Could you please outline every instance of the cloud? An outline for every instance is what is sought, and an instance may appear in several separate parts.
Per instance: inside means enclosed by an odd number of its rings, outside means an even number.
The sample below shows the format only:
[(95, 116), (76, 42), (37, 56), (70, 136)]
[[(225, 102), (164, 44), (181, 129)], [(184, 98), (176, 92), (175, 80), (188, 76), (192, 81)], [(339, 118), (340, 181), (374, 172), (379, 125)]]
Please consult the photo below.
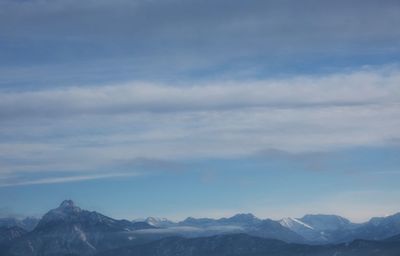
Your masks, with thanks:
[[(89, 175), (95, 175), (110, 169), (118, 173), (141, 171), (186, 170), (187, 166), (179, 163), (193, 159), (242, 157), (257, 154), (267, 149), (296, 153), (328, 151), (361, 146), (379, 146), (391, 144), (393, 140), (400, 137), (399, 129), (400, 123), (399, 93), (400, 71), (395, 67), (376, 69), (362, 69), (357, 71), (327, 75), (303, 76), (288, 78), (245, 81), (210, 81), (205, 83), (181, 85), (137, 82), (104, 86), (74, 87), (15, 92), (0, 92), (0, 176), (63, 172), (71, 173), (71, 180), (77, 179), (72, 174), (85, 172)], [(312, 168), (319, 169), (318, 162), (305, 162), (315, 164)], [(51, 180), (46, 182), (61, 182), (69, 179)], [(8, 180), (1, 179), (4, 185)], [(47, 180), (38, 180), (41, 184)]]
[(25, 180), (27, 179), (12, 182), (0, 183), (0, 187), (4, 187), (19, 186), (28, 185), (49, 184), (64, 183), (75, 182), (91, 180), (102, 179), (112, 178), (125, 177), (137, 176), (139, 174), (135, 173), (112, 173), (108, 174), (102, 174), (90, 175), (70, 176), (64, 177), (42, 178), (29, 180)]
[(21, 83), (32, 88), (47, 83), (54, 84), (98, 82), (135, 79), (168, 79), (220, 77), (227, 73), (231, 76), (246, 76), (281, 73), (287, 70), (318, 70), (320, 66), (328, 69), (335, 65), (344, 66), (360, 63), (379, 64), (386, 61), (395, 61), (399, 54), (400, 32), (396, 29), (400, 23), (398, 1), (379, 2), (374, 0), (324, 2), (312, 0), (302, 1), (271, 1), (254, 0), (245, 2), (238, 0), (197, 1), (193, 0), (143, 1), (79, 1), (75, 0), (61, 1), (32, 0), (28, 1), (0, 1), (0, 51), (2, 55), (0, 62), (1, 85), (11, 88)]
[(158, 235), (167, 234), (177, 234), (185, 236), (203, 236), (212, 234), (213, 235), (227, 233), (235, 232), (239, 233), (244, 231), (243, 227), (239, 226), (235, 226), (212, 226), (203, 228), (188, 226), (171, 227), (159, 229), (146, 229), (134, 231), (130, 233), (139, 235), (148, 234), (160, 234)]
[[(224, 48), (235, 48), (239, 45), (256, 46), (267, 48), (274, 45), (288, 48), (294, 44), (303, 46), (307, 42), (322, 43), (332, 43), (332, 40), (347, 43), (353, 41), (363, 42), (367, 39), (398, 39), (400, 33), (392, 26), (400, 21), (397, 12), (400, 7), (396, 1), (388, 1), (381, 3), (373, 0), (365, 1), (337, 1), (329, 3), (312, 0), (299, 3), (295, 1), (269, 1), (253, 0), (245, 3), (239, 0), (194, 1), (171, 0), (162, 2), (146, 1), (87, 1), (83, 2), (75, 0), (63, 1), (37, 1), (1, 1), (2, 13), (1, 32), (13, 38), (43, 39), (93, 44), (96, 39), (98, 44), (134, 43), (134, 46), (142, 46), (139, 51), (148, 50), (155, 45), (156, 41), (161, 39), (175, 50), (181, 46), (198, 47), (202, 51), (201, 43), (215, 46), (219, 45), (218, 49), (223, 49), (222, 43), (232, 42)], [(248, 47), (242, 51), (252, 50)], [(295, 42), (288, 39), (299, 39)]]
[(70, 115), (106, 115), (127, 114), (137, 112), (165, 112), (229, 110), (251, 108), (264, 108), (281, 109), (323, 107), (347, 107), (367, 105), (395, 105), (399, 103), (399, 90), (400, 72), (396, 69), (387, 71), (383, 70), (378, 71), (368, 70), (344, 74), (336, 74), (319, 77), (308, 76), (276, 80), (272, 80), (229, 82), (211, 82), (201, 85), (175, 86), (167, 84), (154, 84), (135, 82), (128, 84), (97, 87), (75, 87), (64, 89), (47, 90), (22, 92), (8, 92), (0, 93), (0, 117), (4, 120), (9, 118), (46, 117), (55, 118)]

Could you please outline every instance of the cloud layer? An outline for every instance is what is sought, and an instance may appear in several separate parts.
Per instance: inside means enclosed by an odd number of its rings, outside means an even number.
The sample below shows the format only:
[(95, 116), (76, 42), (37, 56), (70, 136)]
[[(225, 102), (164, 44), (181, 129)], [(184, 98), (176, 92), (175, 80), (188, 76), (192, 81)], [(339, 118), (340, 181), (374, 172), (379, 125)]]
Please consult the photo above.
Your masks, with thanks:
[(199, 85), (175, 86), (171, 85), (134, 82), (128, 84), (97, 87), (75, 87), (63, 89), (0, 93), (0, 116), (3, 120), (23, 118), (62, 118), (66, 116), (95, 115), (111, 115), (141, 113), (165, 113), (215, 111), (257, 108), (283, 109), (323, 107), (354, 107), (366, 105), (374, 105), (378, 107), (384, 105), (395, 105), (399, 103), (399, 86), (400, 74), (397, 69), (392, 69), (375, 71), (370, 69), (348, 73), (311, 77), (305, 76), (279, 80), (233, 81), (211, 82)]
[(400, 34), (399, 1), (356, 0), (352, 1), (238, 0), (199, 1), (195, 0), (138, 1), (118, 0), (114, 1), (42, 0), (14, 1), (6, 0), (0, 3), (0, 185), (50, 183), (122, 175), (128, 175), (157, 170), (185, 169), (184, 161), (192, 159), (241, 157), (271, 150), (280, 150), (293, 154), (314, 151), (327, 151), (348, 147), (394, 143), (399, 137), (399, 91), (400, 73), (398, 65)]
[(0, 85), (10, 87), (22, 84), (29, 87), (92, 83), (107, 81), (141, 79), (158, 81), (210, 77), (246, 77), (271, 75), (314, 70), (328, 70), (340, 67), (396, 62), (399, 55), (400, 32), (397, 28), (400, 22), (398, 1), (355, 0), (351, 1), (283, 0), (253, 0), (249, 1), (231, 0), (200, 1), (194, 0), (178, 0), (156, 1), (139, 0), (97, 1), (58, 0), (54, 1), (41, 0), (15, 1), (6, 0), (0, 2)]
[(64, 172), (75, 173), (86, 179), (106, 171), (118, 174), (154, 169), (156, 163), (158, 169), (172, 169), (176, 161), (204, 158), (248, 156), (269, 149), (273, 149), (296, 153), (334, 150), (347, 147), (385, 145), (400, 137), (400, 71), (395, 67), (379, 69), (366, 68), (357, 71), (321, 76), (301, 76), (283, 79), (242, 81), (215, 81), (199, 84), (178, 85), (135, 82), (97, 87), (74, 87), (17, 92), (0, 92), (0, 183), (9, 184), (11, 180), (18, 180), (18, 176), (41, 172), (45, 176), (37, 177), (32, 181), (22, 181), (27, 184), (51, 180), (45, 173)]

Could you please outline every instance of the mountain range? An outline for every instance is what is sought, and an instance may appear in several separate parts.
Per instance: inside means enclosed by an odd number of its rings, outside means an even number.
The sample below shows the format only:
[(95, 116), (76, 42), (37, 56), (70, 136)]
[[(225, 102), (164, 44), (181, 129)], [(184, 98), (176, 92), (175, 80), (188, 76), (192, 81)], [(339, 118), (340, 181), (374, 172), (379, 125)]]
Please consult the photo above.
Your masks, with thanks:
[[(284, 218), (280, 220), (260, 219), (251, 214), (238, 214), (228, 218), (213, 219), (209, 218), (194, 218), (190, 217), (180, 222), (173, 222), (166, 219), (148, 217), (145, 221), (156, 227), (169, 229), (174, 228), (177, 232), (184, 227), (194, 227), (205, 231), (214, 230), (215, 234), (226, 233), (244, 233), (265, 238), (277, 239), (288, 242), (293, 242), (311, 244), (327, 244), (347, 242), (357, 239), (378, 240), (385, 239), (400, 233), (400, 213), (384, 217), (375, 217), (364, 223), (353, 223), (347, 219), (337, 215), (317, 214), (310, 214), (306, 215), (301, 218)], [(185, 236), (185, 231), (181, 233)]]
[(0, 221), (0, 255), (10, 256), (91, 255), (139, 255), (143, 256), (152, 255), (267, 255), (400, 255), (400, 213), (386, 217), (373, 218), (366, 223), (356, 224), (342, 217), (334, 215), (306, 215), (301, 218), (284, 218), (280, 220), (260, 219), (251, 214), (238, 214), (228, 218), (213, 219), (207, 218), (188, 218), (179, 222), (175, 222), (165, 219), (150, 217), (141, 221), (117, 220), (94, 211), (89, 211), (79, 208), (72, 200), (65, 200), (58, 207), (47, 212), (32, 229), (24, 229), (21, 225), (22, 221), (16, 220)]

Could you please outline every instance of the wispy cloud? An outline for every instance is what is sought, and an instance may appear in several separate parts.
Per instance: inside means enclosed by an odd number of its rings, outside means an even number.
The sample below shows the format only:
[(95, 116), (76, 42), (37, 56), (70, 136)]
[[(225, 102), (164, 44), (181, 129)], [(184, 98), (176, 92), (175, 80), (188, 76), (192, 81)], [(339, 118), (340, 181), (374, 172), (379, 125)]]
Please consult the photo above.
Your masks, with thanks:
[(399, 55), (398, 45), (400, 34), (397, 28), (400, 23), (399, 4), (395, 1), (378, 2), (373, 0), (324, 2), (312, 0), (300, 2), (296, 1), (230, 0), (200, 1), (196, 0), (142, 1), (79, 1), (75, 0), (59, 1), (14, 1), (6, 0), (0, 2), (0, 36), (3, 40), (0, 46), (0, 84), (9, 88), (21, 83), (32, 88), (48, 83), (52, 86), (66, 83), (77, 84), (108, 81), (118, 79), (125, 80), (139, 77), (148, 80), (158, 78), (165, 79), (213, 77), (217, 72), (219, 77), (227, 73), (231, 76), (249, 73), (253, 75), (284, 73), (285, 69), (306, 69), (310, 66), (314, 70), (330, 68), (336, 64), (347, 66), (354, 59), (373, 65), (382, 60), (392, 60)]
[[(172, 173), (180, 175), (170, 183), (175, 188), (191, 174), (193, 185), (198, 175), (208, 189), (223, 183), (214, 193), (229, 191), (227, 169), (240, 161), (259, 162), (268, 177), (247, 179), (253, 166), (238, 165), (243, 172), (238, 186), (251, 187), (252, 193), (244, 193), (236, 187), (229, 193), (222, 193), (219, 203), (207, 206), (205, 202), (216, 198), (194, 187), (193, 200), (182, 200), (188, 193), (177, 193), (161, 186), (148, 194), (150, 200), (170, 195), (180, 208), (174, 208), (170, 216), (187, 215), (187, 210), (198, 204), (197, 214), (217, 216), (228, 213), (232, 202), (223, 195), (235, 198), (235, 205), (243, 204), (238, 199), (266, 198), (276, 196), (277, 200), (264, 203), (269, 207), (258, 212), (281, 217), (283, 212), (298, 214), (314, 209), (323, 212), (337, 212), (338, 207), (349, 208), (349, 216), (361, 218), (354, 209), (373, 215), (372, 204), (376, 204), (381, 212), (395, 209), (398, 196), (396, 191), (386, 203), (378, 194), (365, 194), (366, 201), (358, 202), (359, 194), (344, 194), (340, 197), (307, 203), (308, 196), (299, 195), (318, 181), (317, 175), (342, 175), (344, 180), (354, 177), (342, 173), (368, 173), (368, 183), (353, 186), (367, 190), (380, 181), (382, 191), (389, 191), (399, 163), (397, 159), (400, 134), (400, 44), (400, 5), (398, 0), (377, 1), (373, 0), (300, 1), (294, 0), (166, 0), (162, 1), (132, 0), (32, 0), (26, 1), (0, 0), (0, 187), (22, 186), (119, 178), (147, 174)], [(310, 178), (292, 186), (285, 193), (271, 195), (263, 182), (253, 186), (253, 180), (284, 182), (276, 177), (285, 172), (286, 167)], [(40, 198), (46, 190), (25, 196), (31, 190), (19, 187), (21, 201)], [(150, 179), (129, 191), (145, 191)], [(335, 191), (357, 189), (334, 185), (330, 188)], [(330, 192), (320, 189), (321, 193), (312, 193), (312, 197), (326, 195)], [(3, 195), (2, 199), (16, 205), (14, 198)], [(214, 209), (222, 206), (220, 211), (206, 213), (200, 209)], [(225, 170), (221, 176), (212, 177), (214, 170)], [(169, 200), (163, 200), (156, 207), (168, 207)], [(360, 148), (375, 148), (375, 152), (361, 152)], [(137, 198), (145, 206), (149, 198)], [(116, 203), (112, 197), (107, 204), (111, 207)], [(284, 203), (284, 197), (290, 193), (294, 195)], [(127, 215), (137, 213), (137, 209), (131, 209)], [(357, 157), (351, 149), (360, 150)], [(19, 204), (27, 209), (30, 203)], [(252, 205), (261, 205), (258, 199)], [(54, 193), (69, 194), (62, 190)], [(274, 192), (280, 190), (269, 185)]]
[(398, 84), (400, 80), (400, 72), (396, 67), (377, 70), (366, 69), (359, 71), (322, 76), (305, 76), (276, 80), (267, 80), (231, 82), (224, 81), (207, 83), (199, 85), (175, 86), (167, 84), (157, 84), (134, 82), (128, 84), (97, 87), (75, 87), (66, 89), (44, 90), (29, 92), (6, 92), (0, 93), (0, 116), (2, 120), (18, 118), (33, 118), (37, 117), (60, 118), (73, 115), (115, 115), (142, 112), (156, 112), (163, 113), (178, 112), (231, 110), (251, 108), (291, 109), (296, 108), (351, 107), (359, 107), (365, 105), (383, 105), (396, 107), (400, 102), (400, 90)]
[(62, 177), (44, 178), (40, 178), (36, 179), (19, 181), (11, 182), (6, 182), (4, 183), (0, 182), (0, 187), (4, 187), (19, 186), (28, 185), (47, 184), (64, 183), (75, 182), (91, 180), (102, 179), (110, 178), (127, 177), (136, 176), (139, 174), (135, 173), (111, 173), (109, 174), (102, 174), (86, 175), (72, 176)]
[[(133, 82), (128, 84), (96, 87), (76, 87), (65, 89), (52, 89), (29, 92), (0, 92), (0, 174), (33, 173), (62, 171), (67, 172), (88, 172), (92, 175), (110, 168), (116, 171), (157, 169), (161, 170), (182, 169), (177, 162), (190, 159), (222, 157), (237, 157), (257, 154), (268, 149), (280, 150), (292, 153), (326, 151), (350, 147), (387, 145), (400, 136), (400, 97), (400, 71), (395, 67), (377, 69), (369, 68), (351, 72), (320, 76), (302, 76), (290, 78), (241, 82), (214, 81), (201, 84), (178, 85)], [(43, 180), (42, 182), (59, 182), (77, 179), (94, 178), (94, 176), (76, 178)]]

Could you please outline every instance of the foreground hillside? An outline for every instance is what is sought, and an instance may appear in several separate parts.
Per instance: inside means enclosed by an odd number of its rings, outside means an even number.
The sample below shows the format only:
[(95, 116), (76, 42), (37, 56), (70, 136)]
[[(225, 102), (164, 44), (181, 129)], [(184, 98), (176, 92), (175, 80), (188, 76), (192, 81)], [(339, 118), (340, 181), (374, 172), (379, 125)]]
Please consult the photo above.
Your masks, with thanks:
[(291, 244), (280, 241), (249, 236), (244, 234), (237, 234), (235, 235), (229, 235), (187, 239), (178, 237), (168, 238), (149, 243), (107, 251), (97, 254), (99, 256), (132, 256), (136, 255), (145, 256), (266, 256), (339, 256), (396, 256), (400, 255), (400, 243), (392, 241), (383, 241), (379, 242), (375, 241), (357, 240), (349, 244), (329, 245), (325, 245), (315, 246), (311, 245)]

